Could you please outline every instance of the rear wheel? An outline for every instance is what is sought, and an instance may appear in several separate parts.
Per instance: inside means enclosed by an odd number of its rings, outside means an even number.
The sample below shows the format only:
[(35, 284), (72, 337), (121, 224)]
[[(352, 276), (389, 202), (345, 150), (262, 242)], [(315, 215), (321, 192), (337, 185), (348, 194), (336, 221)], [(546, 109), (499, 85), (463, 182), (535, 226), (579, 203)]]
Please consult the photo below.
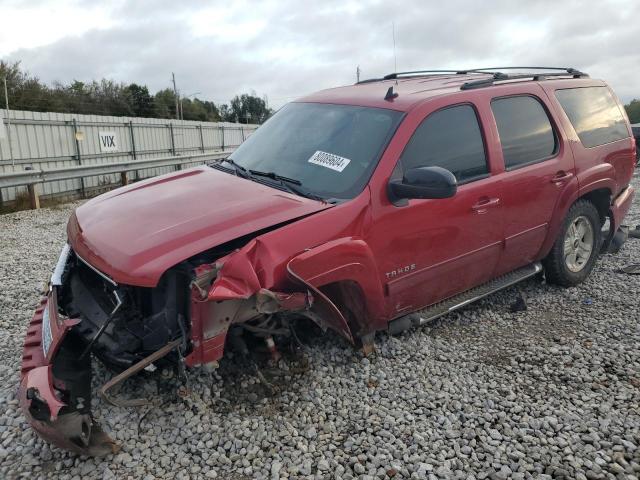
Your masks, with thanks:
[(566, 217), (559, 234), (550, 252), (543, 262), (545, 267), (545, 274), (548, 281), (563, 286), (574, 286), (582, 282), (590, 273), (595, 263), (601, 245), (601, 222), (599, 214), (595, 206), (587, 200), (578, 200), (570, 209)]

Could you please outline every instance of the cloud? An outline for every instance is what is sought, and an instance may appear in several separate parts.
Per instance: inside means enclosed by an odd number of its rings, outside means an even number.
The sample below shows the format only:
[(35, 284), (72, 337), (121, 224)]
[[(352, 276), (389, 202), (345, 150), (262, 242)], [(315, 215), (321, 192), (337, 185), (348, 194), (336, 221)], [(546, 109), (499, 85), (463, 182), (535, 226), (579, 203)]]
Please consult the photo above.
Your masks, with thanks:
[[(452, 0), (437, 3), (412, 0), (385, 2), (375, 0), (355, 2), (328, 0), (315, 5), (300, 1), (225, 2), (118, 0), (105, 7), (89, 1), (12, 0), (0, 7), (0, 17), (7, 18), (13, 33), (0, 33), (0, 57), (22, 61), (24, 67), (46, 81), (90, 80), (105, 77), (121, 81), (147, 84), (153, 90), (169, 87), (171, 72), (175, 72), (182, 93), (202, 92), (202, 97), (225, 103), (235, 94), (254, 90), (260, 95), (267, 94), (271, 104), (276, 106), (318, 89), (354, 82), (357, 64), (367, 78), (394, 71), (394, 58), (391, 23), (395, 24), (398, 69), (445, 68), (533, 64), (573, 66), (608, 81), (625, 101), (640, 95), (637, 78), (640, 50), (637, 46), (640, 1), (592, 0), (560, 2), (548, 0), (478, 2), (474, 0)], [(47, 12), (55, 12), (50, 25), (42, 25)]]

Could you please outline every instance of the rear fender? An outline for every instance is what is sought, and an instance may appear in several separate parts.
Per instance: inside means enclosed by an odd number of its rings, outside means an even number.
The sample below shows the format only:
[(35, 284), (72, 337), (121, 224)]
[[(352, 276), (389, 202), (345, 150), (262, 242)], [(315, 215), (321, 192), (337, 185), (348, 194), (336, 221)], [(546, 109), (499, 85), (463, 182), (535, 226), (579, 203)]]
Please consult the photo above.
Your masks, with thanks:
[(354, 282), (361, 288), (365, 301), (364, 318), (357, 318), (361, 333), (369, 333), (384, 327), (384, 296), (377, 269), (371, 250), (364, 240), (349, 237), (331, 241), (306, 251), (291, 259), (287, 266), (288, 273), (292, 280), (302, 283), (314, 292), (316, 300), (314, 307), (318, 308), (318, 313), (328, 325), (352, 341), (349, 325), (340, 308), (345, 305), (336, 305), (318, 289), (323, 286), (341, 282)]
[[(595, 190), (604, 189), (608, 189), (615, 192), (615, 182), (610, 178), (601, 178), (593, 181), (586, 185), (582, 185), (582, 179), (579, 181), (574, 177), (568, 186), (564, 190), (560, 196), (553, 211), (553, 215), (550, 221), (546, 239), (541, 248), (538, 258), (544, 258), (550, 251), (556, 240), (570, 207), (581, 197)], [(609, 167), (608, 172), (611, 168), (611, 165), (607, 164)]]

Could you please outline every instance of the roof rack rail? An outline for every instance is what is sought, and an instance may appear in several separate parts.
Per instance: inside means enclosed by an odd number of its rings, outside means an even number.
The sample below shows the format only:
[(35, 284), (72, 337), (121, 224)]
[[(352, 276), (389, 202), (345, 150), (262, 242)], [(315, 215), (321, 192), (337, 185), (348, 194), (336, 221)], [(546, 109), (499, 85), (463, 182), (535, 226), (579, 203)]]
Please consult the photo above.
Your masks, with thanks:
[(379, 78), (373, 78), (362, 80), (355, 84), (363, 84), (383, 81), (397, 79), (401, 76), (407, 76), (425, 74), (466, 74), (470, 71), (466, 70), (453, 70), (438, 69), (434, 70), (421, 70), (401, 72), (397, 72), (391, 73)]
[(396, 72), (386, 75), (381, 79), (385, 80), (396, 79), (400, 76), (422, 74), (433, 74), (431, 73), (440, 74), (465, 74), (470, 71), (464, 70), (447, 70), (437, 69), (435, 70), (421, 70), (400, 72)]
[(510, 67), (499, 67), (477, 68), (465, 70), (468, 72), (479, 72), (483, 73), (487, 71), (493, 72), (505, 70), (549, 70), (569, 72), (572, 71), (578, 71), (571, 67), (552, 67), (530, 66), (512, 66)]
[[(492, 85), (497, 81), (530, 78), (537, 80), (555, 76), (565, 76), (569, 75), (575, 78), (588, 77), (588, 74), (571, 67), (551, 67), (529, 66), (521, 67), (516, 66), (512, 67), (496, 67), (465, 69), (441, 69), (419, 70), (389, 73), (381, 78), (375, 78), (363, 80), (356, 84), (363, 84), (398, 79), (402, 77), (406, 77), (426, 75), (468, 75), (472, 74), (483, 75), (490, 75), (490, 77), (481, 78), (464, 83), (461, 88), (463, 90), (475, 88), (479, 88)], [(517, 70), (522, 72), (515, 74), (502, 73), (505, 70)], [(526, 72), (531, 70), (541, 72)]]
[(534, 81), (543, 80), (548, 77), (563, 77), (570, 76), (573, 78), (580, 78), (587, 77), (589, 75), (574, 68), (542, 67), (504, 67), (499, 70), (505, 70), (509, 69), (518, 70), (527, 69), (538, 70), (556, 70), (554, 71), (545, 71), (538, 73), (528, 72), (530, 73), (506, 74), (500, 71), (484, 71), (493, 69), (476, 69), (468, 71), (474, 73), (486, 73), (491, 75), (490, 77), (466, 82), (459, 89), (466, 90), (485, 87), (493, 85), (499, 81), (517, 80), (530, 78)]

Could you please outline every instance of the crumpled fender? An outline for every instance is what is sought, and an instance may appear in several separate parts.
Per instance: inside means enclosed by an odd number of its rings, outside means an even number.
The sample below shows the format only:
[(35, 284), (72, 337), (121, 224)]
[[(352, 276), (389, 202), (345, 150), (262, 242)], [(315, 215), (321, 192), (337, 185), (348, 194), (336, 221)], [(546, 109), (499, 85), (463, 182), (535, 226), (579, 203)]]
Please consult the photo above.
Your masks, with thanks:
[[(364, 311), (367, 317), (366, 331), (374, 331), (384, 328), (385, 323), (384, 310), (384, 294), (373, 255), (367, 243), (360, 238), (345, 237), (330, 241), (300, 253), (288, 261), (286, 269), (289, 280), (312, 293), (314, 301), (309, 311), (311, 317), (322, 326), (334, 329), (352, 343), (353, 337), (349, 324), (339, 307), (321, 291), (320, 287), (342, 281), (353, 281), (362, 289), (365, 304)], [(207, 300), (214, 301), (249, 299), (265, 288), (265, 274), (264, 267), (270, 263), (260, 256), (269, 255), (268, 249), (263, 249), (259, 241), (254, 240), (242, 249), (226, 256), (216, 265), (218, 273), (208, 292)]]
[(359, 285), (364, 295), (365, 306), (365, 312), (368, 318), (367, 329), (372, 331), (382, 328), (385, 322), (384, 313), (384, 294), (373, 255), (367, 243), (362, 239), (351, 237), (334, 240), (305, 251), (290, 260), (287, 266), (288, 273), (293, 280), (302, 282), (314, 291), (316, 298), (316, 305), (322, 305), (325, 321), (336, 330), (352, 340), (346, 320), (338, 308), (323, 294), (319, 291), (318, 287), (341, 281), (353, 281)]
[[(353, 337), (347, 321), (345, 317), (331, 300), (315, 286), (307, 282), (295, 272), (295, 259), (287, 264), (288, 273), (293, 280), (304, 286), (313, 293), (315, 301), (314, 305), (310, 308), (308, 314), (319, 325), (324, 328), (331, 328), (351, 342), (354, 343)], [(294, 265), (290, 265), (293, 261)]]
[(250, 258), (245, 251), (242, 250), (229, 255), (225, 258), (216, 278), (211, 287), (208, 294), (208, 300), (212, 301), (216, 301), (238, 299), (248, 299), (262, 288), (261, 283), (257, 275)]

